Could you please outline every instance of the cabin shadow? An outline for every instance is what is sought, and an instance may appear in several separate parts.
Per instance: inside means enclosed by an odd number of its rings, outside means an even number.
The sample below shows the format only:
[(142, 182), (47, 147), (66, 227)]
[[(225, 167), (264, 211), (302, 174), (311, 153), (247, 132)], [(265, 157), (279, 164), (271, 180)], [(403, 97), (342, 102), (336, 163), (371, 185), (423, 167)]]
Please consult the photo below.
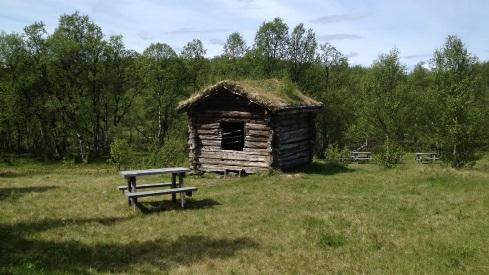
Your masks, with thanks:
[(10, 187), (0, 188), (0, 200), (8, 198), (15, 199), (17, 199), (23, 195), (29, 193), (38, 193), (47, 191), (58, 187), (54, 186), (33, 186), (31, 187)]
[(209, 198), (203, 199), (190, 199), (186, 198), (186, 203), (184, 208), (181, 207), (180, 201), (178, 198), (176, 203), (174, 203), (170, 200), (144, 202), (138, 202), (137, 204), (138, 210), (145, 214), (148, 214), (160, 212), (176, 210), (177, 211), (184, 211), (202, 209), (206, 209), (211, 208), (217, 205), (222, 205), (218, 201)]
[[(27, 268), (32, 272), (37, 271), (43, 273), (63, 273), (92, 274), (94, 271), (98, 273), (131, 273), (131, 267), (145, 264), (149, 264), (159, 268), (159, 272), (166, 272), (172, 268), (183, 265), (190, 265), (207, 259), (233, 257), (237, 251), (244, 249), (257, 248), (259, 244), (250, 238), (212, 238), (200, 235), (193, 235), (181, 236), (174, 240), (158, 239), (150, 241), (132, 241), (128, 243), (101, 242), (93, 244), (89, 244), (73, 240), (65, 241), (53, 240), (53, 241), (30, 237), (32, 234), (67, 225), (67, 221), (53, 220), (45, 220), (33, 223), (0, 224), (2, 251), (0, 255), (0, 273), (10, 273), (25, 272)], [(87, 223), (98, 223), (103, 226), (109, 226), (129, 218), (110, 218), (108, 219), (86, 219), (69, 221), (68, 225), (74, 224), (79, 225)]]
[(339, 164), (327, 162), (325, 163), (316, 162), (312, 162), (312, 163), (288, 169), (283, 170), (284, 173), (301, 173), (315, 175), (332, 175), (336, 174), (354, 172), (355, 170)]

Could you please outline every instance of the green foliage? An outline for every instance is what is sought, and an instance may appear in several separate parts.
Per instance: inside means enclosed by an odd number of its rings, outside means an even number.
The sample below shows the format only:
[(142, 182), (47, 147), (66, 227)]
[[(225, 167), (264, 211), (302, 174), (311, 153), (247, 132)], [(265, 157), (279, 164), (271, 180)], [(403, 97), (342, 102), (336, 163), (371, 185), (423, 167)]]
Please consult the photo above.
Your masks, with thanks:
[(407, 84), (406, 71), (405, 66), (400, 63), (399, 52), (394, 49), (388, 54), (380, 55), (378, 60), (373, 64), (370, 70), (364, 78), (361, 89), (361, 98), (359, 102), (360, 108), (356, 123), (358, 127), (364, 133), (364, 137), (372, 137), (378, 139), (385, 137), (397, 142), (402, 142), (411, 123), (411, 99)]
[(337, 165), (344, 166), (350, 162), (349, 156), (350, 154), (350, 150), (346, 147), (341, 148), (339, 145), (335, 144), (329, 144), (325, 151), (325, 159), (330, 163)]
[(403, 158), (404, 154), (402, 147), (395, 142), (388, 138), (387, 137), (383, 144), (376, 148), (375, 153), (373, 157), (376, 163), (381, 166), (385, 168), (393, 168), (399, 164), (400, 164)]
[(469, 53), (459, 38), (455, 36), (449, 36), (441, 49), (435, 51), (433, 61), (435, 82), (432, 91), (434, 123), (437, 131), (437, 138), (443, 149), (443, 159), (449, 163), (452, 167), (457, 168), (473, 164), (480, 156), (481, 143), (488, 137), (487, 132), (484, 128), (489, 117), (487, 110), (487, 90), (484, 90), (475, 72), (476, 58)]
[(193, 39), (192, 41), (187, 43), (184, 47), (181, 53), (181, 56), (185, 59), (202, 59), (206, 53), (206, 50), (204, 49), (202, 41), (198, 39)]
[(287, 57), (287, 53), (289, 42), (288, 25), (280, 18), (274, 18), (274, 20), (269, 22), (264, 22), (260, 27), (256, 34), (255, 39), (254, 50), (257, 55), (256, 57), (260, 58), (264, 74), (268, 77), (272, 76), (274, 71), (277, 70), (278, 61), (283, 60)]
[[(489, 62), (480, 63), (475, 56), (469, 54), (460, 39), (450, 35), (443, 47), (435, 52), (430, 69), (420, 63), (411, 72), (401, 63), (397, 49), (382, 55), (370, 67), (350, 66), (347, 57), (329, 43), (318, 45), (314, 31), (299, 23), (290, 33), (287, 25), (280, 17), (264, 23), (257, 30), (253, 47), (249, 49), (240, 33), (232, 33), (227, 40), (221, 55), (208, 60), (202, 40), (193, 39), (177, 54), (167, 43), (153, 43), (140, 54), (125, 47), (122, 36), (107, 36), (98, 25), (87, 16), (75, 13), (62, 15), (54, 31), (49, 33), (42, 22), (27, 26), (22, 33), (0, 33), (0, 144), (0, 152), (7, 154), (30, 153), (43, 160), (74, 158), (87, 162), (110, 154), (110, 141), (117, 137), (125, 137), (129, 144), (144, 152), (155, 146), (155, 155), (168, 154), (174, 137), (186, 123), (174, 110), (178, 102), (200, 88), (224, 79), (245, 80), (254, 91), (261, 92), (260, 85), (269, 86), (275, 82), (269, 78), (286, 79), (268, 95), (271, 102), (280, 98), (291, 104), (302, 102), (297, 90), (321, 102), (324, 107), (316, 114), (316, 154), (323, 158), (331, 144), (354, 148), (364, 143), (375, 144), (387, 138), (409, 150), (424, 148), (442, 148), (444, 160), (455, 168), (472, 165), (489, 145), (489, 92), (487, 79)], [(183, 147), (175, 144), (184, 154)]]
[(183, 166), (187, 166), (186, 140), (187, 139), (173, 137), (165, 141), (164, 145), (160, 148), (155, 147), (151, 150), (150, 155), (146, 161), (147, 165), (154, 167), (162, 167)]
[(246, 53), (248, 49), (247, 48), (245, 40), (243, 38), (240, 33), (236, 32), (230, 34), (225, 43), (223, 49), (224, 52), (223, 55), (229, 58), (234, 59), (243, 57)]
[(131, 159), (131, 149), (126, 140), (124, 139), (117, 138), (111, 143), (110, 148), (110, 152), (111, 162), (115, 164), (116, 165), (118, 170), (120, 170), (122, 165), (126, 165), (128, 164), (130, 159)]

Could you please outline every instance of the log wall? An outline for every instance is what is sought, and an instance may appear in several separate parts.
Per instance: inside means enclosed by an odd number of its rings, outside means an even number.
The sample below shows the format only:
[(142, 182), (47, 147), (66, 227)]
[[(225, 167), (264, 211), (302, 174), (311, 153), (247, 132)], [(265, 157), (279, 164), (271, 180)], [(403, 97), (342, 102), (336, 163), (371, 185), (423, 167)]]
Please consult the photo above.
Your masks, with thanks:
[(314, 114), (309, 112), (288, 112), (274, 115), (272, 119), (274, 131), (273, 142), (273, 166), (278, 168), (285, 169), (300, 165), (306, 164), (312, 162), (314, 139)]
[[(267, 111), (261, 107), (237, 95), (230, 93), (219, 93), (206, 99), (197, 106), (190, 109), (188, 113), (190, 121), (189, 126), (189, 154), (190, 160), (194, 169), (202, 171), (211, 172), (230, 170), (240, 171), (243, 170), (248, 173), (254, 173), (261, 170), (267, 170), (271, 168), (272, 160), (272, 131), (270, 127), (270, 120)], [(245, 134), (245, 139), (243, 151), (225, 150), (221, 150), (221, 142), (220, 123), (223, 121), (229, 121), (244, 122)]]

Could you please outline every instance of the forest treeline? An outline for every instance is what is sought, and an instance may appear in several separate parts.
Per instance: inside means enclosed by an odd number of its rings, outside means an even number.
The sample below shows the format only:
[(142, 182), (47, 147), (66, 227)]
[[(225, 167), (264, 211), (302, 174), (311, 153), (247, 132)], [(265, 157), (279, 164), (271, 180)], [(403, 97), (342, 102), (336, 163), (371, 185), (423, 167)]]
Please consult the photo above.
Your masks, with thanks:
[(356, 149), (367, 143), (371, 146), (393, 144), (407, 150), (441, 150), (443, 158), (455, 168), (471, 164), (487, 149), (489, 134), (489, 63), (480, 61), (468, 51), (460, 39), (455, 36), (447, 37), (426, 64), (420, 63), (410, 70), (401, 62), (399, 52), (395, 49), (380, 55), (370, 67), (351, 66), (347, 57), (329, 43), (318, 44), (313, 30), (299, 24), (292, 29), (279, 17), (260, 26), (252, 43), (247, 44), (239, 33), (230, 34), (224, 46), (222, 55), (207, 59), (203, 43), (197, 39), (192, 40), (178, 53), (164, 42), (150, 44), (141, 54), (125, 47), (122, 36), (106, 36), (100, 27), (87, 16), (74, 13), (61, 16), (54, 32), (48, 34), (43, 23), (38, 22), (26, 27), (22, 33), (0, 33), (0, 154), (15, 154), (28, 153), (42, 159), (76, 159), (83, 162), (106, 157), (114, 140), (126, 140), (134, 149), (150, 153), (154, 162), (184, 157), (187, 132), (185, 115), (176, 113), (175, 108), (178, 102), (203, 86), (225, 79), (254, 79), (277, 78), (287, 81), (323, 103), (325, 107), (318, 113), (316, 154), (322, 158), (329, 147)]

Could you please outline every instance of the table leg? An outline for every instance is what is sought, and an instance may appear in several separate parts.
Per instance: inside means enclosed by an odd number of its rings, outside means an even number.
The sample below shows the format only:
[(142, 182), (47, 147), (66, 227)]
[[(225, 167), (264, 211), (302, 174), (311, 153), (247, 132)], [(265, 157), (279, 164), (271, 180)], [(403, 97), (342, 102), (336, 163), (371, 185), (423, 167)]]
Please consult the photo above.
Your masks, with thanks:
[[(128, 178), (127, 179), (127, 192), (135, 192), (136, 188), (136, 178), (134, 177), (130, 177)], [(130, 205), (132, 204), (132, 200), (128, 198), (128, 204)]]
[[(172, 173), (171, 184), (171, 188), (177, 188), (176, 179), (176, 174), (174, 173)], [(172, 195), (172, 202), (175, 203), (176, 203), (176, 195), (174, 192)]]
[(185, 202), (185, 192), (181, 192), (180, 194), (181, 198), (181, 207), (184, 208)]
[[(126, 181), (127, 179), (127, 192), (130, 192), (131, 188), (131, 178), (127, 178)], [(128, 197), (128, 202), (129, 206), (131, 205), (131, 201)]]
[(179, 173), (178, 176), (179, 177), (178, 182), (179, 187), (182, 188), (184, 185), (184, 179), (183, 179), (185, 175), (185, 173)]
[[(133, 177), (132, 180), (132, 188), (131, 192), (137, 192), (136, 183), (136, 177)], [(135, 208), (137, 203), (137, 198), (134, 198), (133, 197), (132, 202), (134, 205)]]

